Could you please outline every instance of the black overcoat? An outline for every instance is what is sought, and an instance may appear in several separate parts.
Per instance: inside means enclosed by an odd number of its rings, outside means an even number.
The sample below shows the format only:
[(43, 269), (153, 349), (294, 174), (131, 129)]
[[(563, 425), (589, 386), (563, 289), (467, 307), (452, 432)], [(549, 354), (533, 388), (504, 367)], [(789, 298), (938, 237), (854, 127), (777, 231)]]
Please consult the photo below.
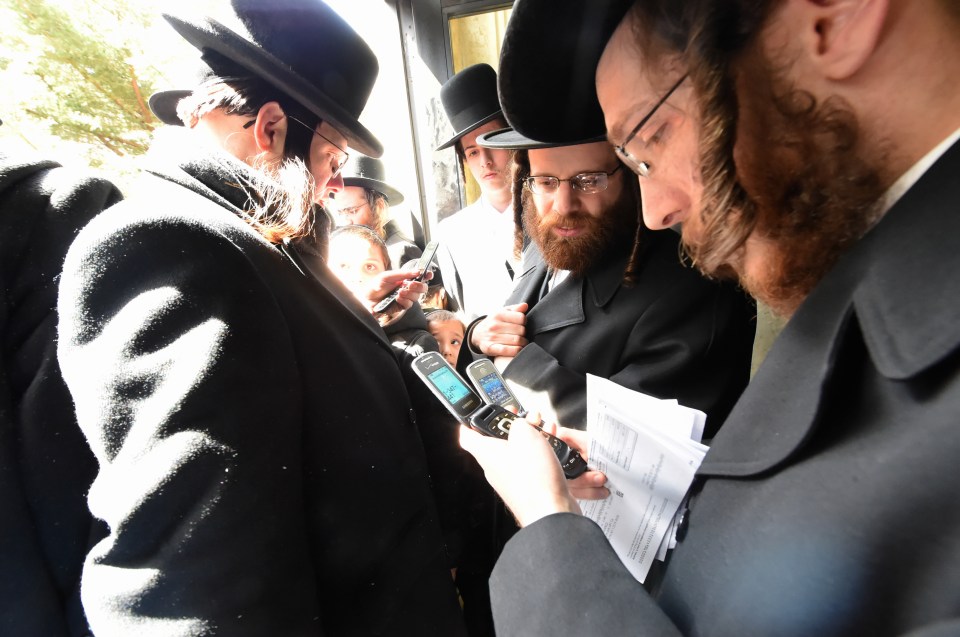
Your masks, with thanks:
[(65, 168), (52, 161), (0, 154), (0, 634), (11, 637), (75, 635), (86, 634), (87, 627), (79, 602), (80, 573), (88, 544), (96, 530), (84, 499), (96, 470), (96, 462), (76, 424), (72, 402), (56, 362), (56, 282), (67, 250), (80, 228), (104, 208), (120, 200), (120, 193), (108, 180)]
[(391, 219), (385, 224), (384, 229), (385, 236), (384, 243), (386, 244), (391, 263), (391, 269), (401, 269), (403, 265), (420, 257), (422, 253), (421, 249), (411, 238), (406, 235), (395, 220)]
[(185, 145), (179, 166), (158, 165), (133, 198), (104, 212), (83, 231), (68, 255), (61, 284), (59, 359), (77, 406), (79, 421), (101, 465), (88, 499), (93, 512), (110, 526), (110, 535), (92, 549), (83, 571), (82, 599), (95, 634), (129, 634), (150, 628), (166, 635), (386, 635), (462, 634), (462, 622), (447, 565), (423, 451), (398, 363), (381, 328), (324, 266), (318, 279), (299, 269), (283, 250), (265, 241), (241, 219), (250, 172), (232, 157), (193, 155)]
[(538, 409), (548, 418), (568, 427), (583, 428), (586, 422), (586, 373), (602, 377), (632, 389), (664, 399), (678, 399), (681, 404), (707, 412), (707, 436), (716, 431), (748, 382), (755, 325), (755, 304), (733, 284), (710, 281), (679, 262), (679, 236), (672, 232), (644, 232), (635, 282), (629, 286), (622, 281), (629, 254), (624, 250), (615, 251), (582, 277), (570, 276), (541, 298), (550, 271), (533, 241), (524, 249), (523, 272), (505, 305), (528, 302), (526, 336), (529, 342), (503, 371), (526, 407)]
[(960, 260), (956, 237), (960, 235), (960, 144), (955, 144), (834, 267), (791, 319), (720, 432), (699, 471), (682, 538), (669, 565), (658, 597), (649, 597), (621, 565), (598, 527), (587, 519), (567, 514), (546, 517), (516, 535), (499, 561), (491, 583), (499, 636), (561, 634), (592, 635), (810, 636), (960, 635)]

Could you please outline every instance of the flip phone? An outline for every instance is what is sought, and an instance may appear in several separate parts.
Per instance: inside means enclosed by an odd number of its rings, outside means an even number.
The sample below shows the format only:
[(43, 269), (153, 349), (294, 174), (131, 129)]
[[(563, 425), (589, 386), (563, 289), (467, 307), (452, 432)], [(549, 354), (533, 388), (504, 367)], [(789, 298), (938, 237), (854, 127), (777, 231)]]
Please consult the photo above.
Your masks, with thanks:
[[(426, 273), (436, 254), (439, 243), (436, 241), (431, 241), (426, 247), (420, 258), (416, 263), (416, 267), (419, 271), (418, 275), (412, 280), (416, 281), (421, 281)], [(399, 294), (401, 286), (399, 286), (375, 305), (373, 309), (374, 312), (383, 312), (395, 301)]]
[[(517, 416), (498, 405), (484, 403), (480, 396), (472, 390), (456, 371), (438, 352), (427, 352), (417, 357), (412, 364), (414, 371), (454, 417), (461, 423), (484, 435), (506, 439), (511, 425)], [(587, 465), (580, 454), (558, 438), (541, 430), (542, 435), (547, 439), (554, 451), (567, 478), (575, 478), (587, 471)]]
[(512, 393), (493, 363), (488, 359), (480, 359), (467, 366), (466, 371), (468, 378), (476, 390), (486, 402), (496, 404), (519, 415), (523, 416), (525, 412), (516, 396)]

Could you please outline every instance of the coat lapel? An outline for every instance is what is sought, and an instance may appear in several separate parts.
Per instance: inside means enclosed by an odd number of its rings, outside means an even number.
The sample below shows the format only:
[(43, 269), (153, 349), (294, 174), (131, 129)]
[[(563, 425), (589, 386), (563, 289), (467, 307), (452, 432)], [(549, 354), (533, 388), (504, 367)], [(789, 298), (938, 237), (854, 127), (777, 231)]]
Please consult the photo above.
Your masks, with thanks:
[(389, 349), (391, 345), (382, 328), (369, 311), (362, 307), (350, 291), (345, 288), (326, 266), (313, 259), (309, 260), (302, 259), (295, 244), (284, 244), (280, 246), (287, 259), (303, 274), (305, 278), (325, 289), (327, 293), (333, 296), (345, 310), (364, 325), (378, 341)]
[(548, 268), (535, 244), (531, 242), (524, 250), (521, 261), (523, 271), (516, 277), (513, 291), (504, 304), (511, 305), (525, 302), (532, 306), (536, 304), (540, 297), (540, 291), (545, 282), (548, 272)]
[(960, 230), (960, 217), (957, 212), (960, 190), (954, 178), (960, 168), (960, 145), (955, 145), (919, 180), (866, 236), (856, 244), (822, 281), (789, 322), (724, 425), (701, 466), (700, 476), (749, 476), (775, 468), (800, 450), (815, 430), (825, 389), (829, 382), (845, 332), (860, 329), (874, 365), (881, 374), (892, 379), (908, 379), (937, 363), (960, 346), (960, 253), (953, 244)]
[[(525, 278), (529, 278), (531, 282), (518, 285), (518, 291), (523, 288), (524, 295), (517, 297), (533, 305), (527, 315), (527, 331), (529, 336), (585, 322), (585, 310), (584, 303), (592, 303), (599, 308), (609, 303), (621, 285), (628, 254), (607, 260), (589, 272), (583, 277), (570, 276), (558, 285), (544, 297), (538, 301), (540, 287), (548, 275), (548, 268), (532, 242), (527, 251), (536, 249), (537, 259), (533, 273)], [(527, 263), (527, 255), (525, 251), (524, 262)]]

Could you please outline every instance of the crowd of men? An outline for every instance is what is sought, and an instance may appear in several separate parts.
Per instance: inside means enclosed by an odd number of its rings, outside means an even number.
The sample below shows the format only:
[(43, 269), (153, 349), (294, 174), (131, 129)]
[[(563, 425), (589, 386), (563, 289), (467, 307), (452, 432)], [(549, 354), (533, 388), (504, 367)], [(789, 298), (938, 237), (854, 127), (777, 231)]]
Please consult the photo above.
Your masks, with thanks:
[[(960, 154), (960, 13), (954, 0), (591, 0), (515, 0), (498, 68), (474, 65), (448, 79), (440, 96), (454, 134), (436, 150), (451, 148), (480, 185), (481, 199), (438, 224), (440, 304), (410, 262), (423, 250), (389, 214), (404, 196), (386, 180), (380, 142), (359, 120), (379, 71), (375, 55), (355, 31), (321, 0), (232, 0), (229, 19), (163, 16), (199, 53), (197, 86), (156, 94), (150, 105), (166, 124), (143, 161), (141, 181), (123, 196), (109, 181), (47, 161), (0, 154), (0, 505), (0, 633), (7, 635), (907, 635), (960, 635), (960, 494), (952, 468), (960, 451), (960, 327), (953, 227)], [(519, 419), (503, 441), (460, 427), (412, 373), (411, 360), (433, 350), (459, 368), (487, 356), (543, 425), (585, 454), (586, 379), (589, 374), (706, 412), (710, 448), (685, 499), (674, 548), (662, 573), (644, 587), (627, 571), (599, 526), (582, 515), (578, 500), (608, 498), (605, 475), (595, 470), (568, 481), (541, 432)], [(749, 380), (756, 298), (790, 320), (755, 377)], [(382, 310), (377, 303), (399, 286), (397, 300)]]

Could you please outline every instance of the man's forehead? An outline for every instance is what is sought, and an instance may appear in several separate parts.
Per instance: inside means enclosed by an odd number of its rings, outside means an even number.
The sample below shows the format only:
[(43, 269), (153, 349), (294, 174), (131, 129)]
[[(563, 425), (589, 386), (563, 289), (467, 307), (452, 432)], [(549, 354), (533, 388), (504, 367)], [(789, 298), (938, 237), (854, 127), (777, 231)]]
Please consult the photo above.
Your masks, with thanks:
[(673, 73), (665, 66), (644, 59), (643, 55), (633, 41), (631, 18), (628, 13), (606, 44), (596, 69), (596, 89), (601, 105), (609, 104), (611, 98), (626, 106), (613, 112), (609, 107), (604, 109), (608, 140), (614, 144), (622, 142), (636, 121), (652, 108), (658, 99), (656, 87), (660, 82), (656, 81), (652, 72), (654, 67), (663, 70), (656, 73), (658, 77)]
[(320, 134), (341, 148), (346, 148), (348, 144), (347, 138), (342, 133), (332, 126), (329, 122), (323, 121), (319, 130)]
[(535, 174), (543, 170), (557, 169), (561, 168), (574, 174), (609, 170), (612, 162), (616, 159), (612, 146), (606, 142), (594, 142), (594, 143), (538, 149), (529, 149), (528, 157), (531, 173)]
[(361, 201), (365, 201), (365, 189), (357, 186), (345, 186), (340, 192), (336, 194), (335, 199), (338, 203), (343, 204), (347, 202)]

